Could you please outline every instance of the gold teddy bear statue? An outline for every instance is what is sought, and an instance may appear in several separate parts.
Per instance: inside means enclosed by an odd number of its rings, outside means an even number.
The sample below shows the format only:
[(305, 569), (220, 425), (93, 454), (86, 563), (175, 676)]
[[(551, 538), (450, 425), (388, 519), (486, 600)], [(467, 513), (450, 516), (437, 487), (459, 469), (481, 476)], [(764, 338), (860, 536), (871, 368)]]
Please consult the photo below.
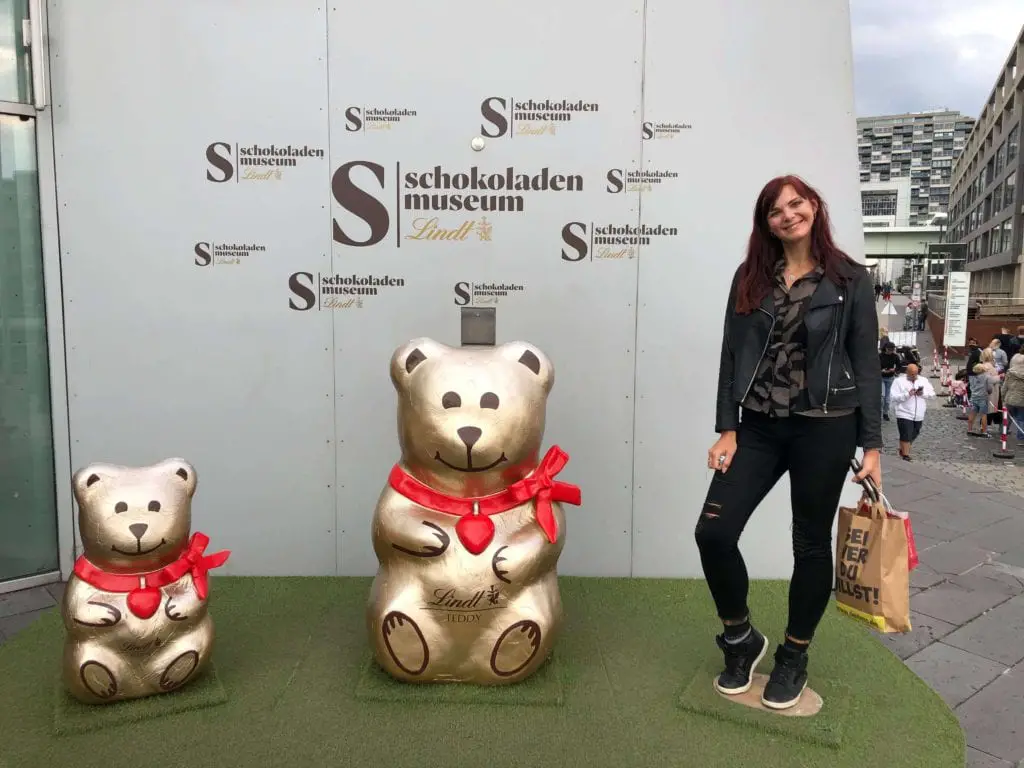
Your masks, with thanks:
[(533, 674), (549, 656), (561, 624), (562, 608), (556, 569), (565, 542), (565, 517), (559, 502), (581, 504), (579, 488), (553, 479), (569, 458), (555, 445), (540, 459), (547, 400), (555, 378), (552, 364), (540, 350), (525, 342), (512, 342), (496, 347), (454, 348), (420, 337), (394, 351), (389, 370), (398, 395), (398, 426), (401, 460), (392, 470), (377, 505), (372, 523), (372, 539), (379, 566), (367, 605), (367, 623), (376, 662), (394, 678), (409, 682), (515, 683)]
[(74, 698), (86, 703), (106, 703), (173, 691), (199, 676), (210, 660), (214, 637), (213, 622), (207, 611), (208, 569), (221, 566), (231, 554), (227, 551), (203, 556), (209, 538), (198, 532), (191, 537), (191, 501), (197, 486), (196, 470), (184, 459), (172, 458), (147, 467), (126, 467), (96, 462), (76, 472), (71, 483), (79, 509), (79, 528), (84, 551), (76, 562), (64, 594), (62, 612), (66, 635), (62, 667), (65, 686)]

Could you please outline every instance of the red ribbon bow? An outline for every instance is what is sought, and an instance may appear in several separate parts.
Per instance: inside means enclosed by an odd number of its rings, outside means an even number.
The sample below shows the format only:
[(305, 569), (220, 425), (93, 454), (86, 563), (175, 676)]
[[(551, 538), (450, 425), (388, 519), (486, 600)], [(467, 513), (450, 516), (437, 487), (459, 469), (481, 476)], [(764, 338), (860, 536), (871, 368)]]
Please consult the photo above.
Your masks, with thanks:
[(198, 532), (193, 535), (185, 552), (174, 562), (158, 570), (141, 574), (119, 574), (103, 571), (87, 560), (84, 555), (77, 558), (73, 572), (85, 582), (103, 591), (118, 593), (128, 593), (127, 604), (132, 613), (147, 620), (156, 612), (161, 600), (160, 588), (172, 584), (180, 579), (187, 573), (191, 573), (198, 597), (205, 601), (209, 591), (207, 571), (225, 564), (231, 552), (227, 550), (207, 556), (202, 555), (209, 543), (209, 538), (204, 534)]
[(176, 581), (187, 573), (191, 574), (198, 595), (202, 601), (206, 599), (208, 592), (208, 570), (222, 566), (228, 559), (230, 552), (226, 550), (207, 556), (202, 555), (209, 543), (209, 538), (204, 534), (197, 532), (192, 536), (187, 550), (178, 560), (162, 569), (169, 576), (168, 584)]
[(552, 446), (532, 474), (498, 493), (478, 498), (452, 497), (421, 484), (395, 464), (388, 479), (391, 487), (417, 504), (436, 511), (459, 516), (455, 531), (466, 549), (473, 554), (481, 554), (493, 539), (494, 525), (489, 516), (515, 508), (532, 499), (535, 503), (537, 522), (551, 543), (557, 540), (558, 529), (552, 506), (553, 501), (581, 505), (581, 492), (578, 486), (553, 479), (568, 463), (569, 455), (557, 446)]

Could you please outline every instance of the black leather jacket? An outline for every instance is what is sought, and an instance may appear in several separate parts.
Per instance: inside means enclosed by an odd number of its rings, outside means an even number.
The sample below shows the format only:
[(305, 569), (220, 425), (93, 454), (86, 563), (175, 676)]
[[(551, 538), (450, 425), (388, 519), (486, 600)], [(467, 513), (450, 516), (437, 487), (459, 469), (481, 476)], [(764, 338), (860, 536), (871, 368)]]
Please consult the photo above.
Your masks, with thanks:
[[(878, 354), (878, 323), (873, 283), (866, 269), (857, 264), (854, 277), (844, 285), (838, 285), (823, 275), (810, 301), (804, 319), (807, 335), (807, 375), (808, 394), (813, 408), (858, 408), (858, 445), (866, 449), (881, 448), (881, 376)], [(750, 388), (758, 365), (768, 346), (775, 321), (773, 296), (770, 291), (758, 309), (744, 316), (734, 311), (739, 269), (732, 281), (725, 317), (717, 393), (716, 433), (738, 429), (739, 408)]]

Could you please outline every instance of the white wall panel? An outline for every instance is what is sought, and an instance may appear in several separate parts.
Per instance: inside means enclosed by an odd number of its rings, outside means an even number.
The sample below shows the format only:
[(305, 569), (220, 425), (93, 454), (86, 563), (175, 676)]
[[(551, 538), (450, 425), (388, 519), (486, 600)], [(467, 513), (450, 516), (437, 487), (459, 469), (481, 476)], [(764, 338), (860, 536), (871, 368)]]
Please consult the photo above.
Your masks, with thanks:
[[(715, 4), (653, 0), (595, 5), (585, 0), (483, 7), (465, 0), (403, 5), (308, 1), (87, 3), (50, 0), (51, 59), (73, 466), (99, 460), (139, 464), (179, 453), (197, 464), (196, 527), (233, 552), (229, 573), (370, 574), (376, 566), (368, 531), (374, 505), (399, 452), (388, 363), (393, 349), (416, 335), (458, 345), (461, 305), (497, 306), (498, 343), (524, 338), (548, 352), (557, 370), (544, 445), (560, 444), (572, 458), (561, 479), (581, 485), (584, 504), (567, 508), (569, 537), (559, 570), (576, 575), (700, 575), (692, 532), (709, 480), (703, 457), (712, 441), (718, 350), (728, 281), (742, 257), (755, 195), (769, 177), (793, 170), (821, 188), (831, 206), (839, 242), (861, 257), (848, 4), (797, 0), (725, 0)], [(790, 564), (788, 486), (784, 480), (755, 518), (745, 540), (753, 576), (786, 576)], [(546, 180), (546, 190), (459, 189), (462, 176), (504, 174)], [(336, 276), (392, 283), (327, 298), (322, 285)], [(452, 178), (443, 189), (411, 188), (436, 170)], [(292, 159), (268, 165), (269, 149), (292, 148)], [(815, 64), (793, 73), (787, 50)]]
[[(288, 274), (298, 269), (329, 269), (327, 122), (326, 16), (324, 2), (143, 3), (116, 1), (102, 3), (52, 2), (50, 9), (57, 178), (65, 303), (73, 467), (100, 460), (139, 465), (177, 454), (195, 463), (199, 477), (193, 525), (211, 536), (213, 547), (233, 550), (227, 573), (296, 574), (332, 573), (335, 569), (332, 327), (328, 317), (304, 318), (288, 310)], [(287, 146), (320, 149), (320, 157), (300, 157), (293, 167), (239, 164), (248, 147)], [(195, 251), (198, 242), (260, 246), (233, 264), (219, 257), (205, 267)], [(218, 141), (221, 160), (208, 163), (208, 147)]]
[[(638, 576), (701, 576), (701, 567), (693, 533), (711, 478), (705, 455), (718, 436), (714, 432), (716, 383), (725, 304), (732, 275), (744, 257), (756, 197), (763, 185), (777, 174), (796, 173), (818, 188), (830, 205), (839, 244), (858, 260), (863, 254), (855, 144), (848, 3), (813, 0), (728, 0), (699, 6), (667, 0), (647, 0), (644, 123), (683, 126), (682, 130), (657, 132), (643, 146), (645, 169), (678, 171), (680, 176), (642, 193), (642, 220), (647, 225), (672, 224), (680, 236), (655, 238), (641, 250), (639, 281), (636, 447), (633, 571)], [(751, 577), (787, 577), (791, 568), (789, 485), (786, 475), (754, 515), (741, 543)], [(803, 64), (794, 69), (792, 51)]]
[[(332, 269), (342, 275), (401, 277), (404, 287), (384, 288), (358, 306), (335, 310), (339, 450), (340, 564), (343, 573), (369, 573), (377, 569), (368, 531), (373, 508), (399, 451), (395, 421), (395, 395), (387, 375), (391, 351), (410, 337), (425, 335), (455, 346), (460, 342), (457, 283), (521, 286), (497, 298), (498, 342), (528, 339), (551, 355), (556, 371), (544, 446), (559, 443), (572, 457), (561, 478), (582, 486), (584, 505), (567, 508), (569, 535), (560, 570), (580, 574), (627, 574), (629, 570), (632, 451), (632, 406), (636, 259), (625, 258), (563, 260), (579, 256), (562, 241), (562, 230), (572, 222), (573, 242), (589, 249), (591, 224), (637, 224), (637, 195), (608, 194), (605, 177), (610, 167), (638, 167), (642, 10), (641, 0), (607, 5), (597, 15), (587, 0), (484, 7), (466, 0), (406, 5), (397, 24), (392, 6), (351, 2), (332, 3), (330, 30), (332, 169), (363, 161), (378, 164), (382, 182), (363, 165), (338, 175), (333, 215), (350, 242), (378, 241), (362, 246), (335, 242)], [(441, 210), (446, 195), (477, 194), (505, 200), (506, 191), (445, 188), (431, 210), (419, 207), (405, 174), (432, 174), (438, 165), (447, 174), (505, 174), (508, 168), (535, 179), (544, 173), (568, 189), (513, 191), (504, 211)], [(511, 105), (532, 101), (594, 104), (596, 109), (571, 112)], [(444, 230), (467, 233), (448, 240), (411, 239), (431, 219)], [(414, 111), (396, 121), (370, 120), (373, 110)], [(490, 225), (489, 241), (478, 237), (484, 217)], [(470, 140), (483, 135), (484, 150), (473, 151)], [(376, 233), (365, 221), (378, 216)]]

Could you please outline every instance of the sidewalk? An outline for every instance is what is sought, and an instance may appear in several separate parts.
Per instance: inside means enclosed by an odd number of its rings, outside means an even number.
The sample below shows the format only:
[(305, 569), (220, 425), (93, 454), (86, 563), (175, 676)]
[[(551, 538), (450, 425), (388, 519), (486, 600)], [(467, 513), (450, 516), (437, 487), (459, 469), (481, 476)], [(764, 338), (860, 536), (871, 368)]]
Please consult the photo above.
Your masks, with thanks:
[[(1024, 496), (964, 480), (944, 471), (916, 462), (905, 463), (887, 456), (883, 457), (883, 484), (894, 507), (910, 512), (922, 564), (911, 574), (912, 633), (879, 637), (894, 652), (954, 709), (966, 734), (968, 747), (967, 766), (974, 768), (1012, 768), (1024, 759), (1024, 624)], [(1022, 473), (1015, 466), (1004, 471)]]

